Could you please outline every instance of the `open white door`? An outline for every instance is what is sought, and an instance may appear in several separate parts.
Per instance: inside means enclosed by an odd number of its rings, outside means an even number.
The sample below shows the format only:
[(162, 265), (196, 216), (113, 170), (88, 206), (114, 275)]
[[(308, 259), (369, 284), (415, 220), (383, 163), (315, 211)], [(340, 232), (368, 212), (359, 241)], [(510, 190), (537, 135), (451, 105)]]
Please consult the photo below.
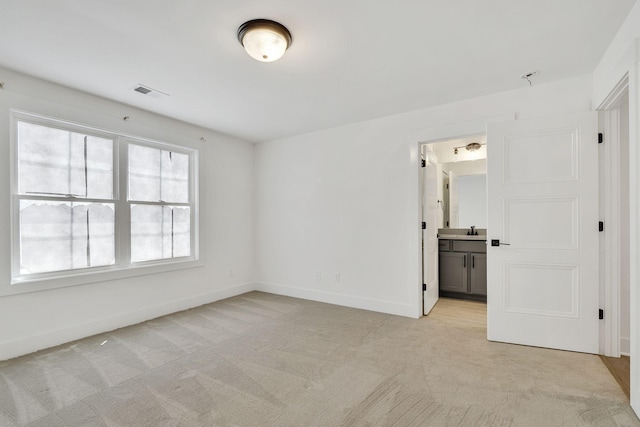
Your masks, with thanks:
[(598, 169), (597, 116), (595, 112), (574, 115), (488, 125), (488, 320), (488, 340), (591, 353), (598, 353), (599, 322), (598, 243)]
[(449, 228), (459, 228), (459, 209), (458, 186), (458, 179), (457, 175), (453, 171), (449, 171)]
[(423, 283), (427, 285), (423, 293), (423, 310), (425, 315), (429, 314), (439, 297), (438, 274), (438, 212), (439, 208), (438, 203), (438, 168), (436, 163), (427, 158), (423, 175), (423, 221), (426, 222), (426, 229), (423, 230)]

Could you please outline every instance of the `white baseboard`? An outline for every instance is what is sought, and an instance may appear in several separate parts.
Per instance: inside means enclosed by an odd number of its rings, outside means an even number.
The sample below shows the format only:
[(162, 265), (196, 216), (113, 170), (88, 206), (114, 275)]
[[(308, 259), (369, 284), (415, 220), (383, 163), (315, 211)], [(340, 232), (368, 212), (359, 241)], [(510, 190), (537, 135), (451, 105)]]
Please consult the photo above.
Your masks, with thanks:
[(351, 296), (265, 283), (249, 283), (193, 296), (154, 306), (148, 307), (132, 312), (122, 313), (104, 318), (23, 338), (17, 340), (0, 343), (0, 360), (6, 360), (67, 343), (87, 337), (103, 333), (202, 305), (239, 295), (256, 290), (274, 294), (310, 300), (355, 308), (414, 318), (412, 306), (391, 302)]
[(307, 289), (297, 288), (267, 283), (256, 283), (254, 290), (280, 295), (287, 296), (355, 308), (407, 317), (415, 318), (414, 308), (410, 305), (401, 304), (393, 302), (351, 296)]
[(256, 288), (254, 283), (245, 284), (193, 296), (150, 307), (146, 307), (135, 312), (123, 313), (97, 320), (32, 336), (12, 341), (0, 343), (0, 360), (5, 360), (98, 334), (139, 323), (169, 314), (185, 310), (252, 291)]
[(628, 338), (621, 337), (620, 340), (620, 353), (621, 355), (630, 356), (630, 339)]

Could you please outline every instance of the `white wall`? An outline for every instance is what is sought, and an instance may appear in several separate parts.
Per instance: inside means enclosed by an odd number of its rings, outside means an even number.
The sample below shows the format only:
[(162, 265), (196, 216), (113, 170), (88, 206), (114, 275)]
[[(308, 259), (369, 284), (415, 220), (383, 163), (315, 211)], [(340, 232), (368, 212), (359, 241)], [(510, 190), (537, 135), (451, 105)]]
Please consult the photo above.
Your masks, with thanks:
[(487, 170), (487, 158), (470, 161), (450, 162), (442, 164), (443, 170), (448, 171), (452, 171), (459, 176), (470, 175), (486, 174)]
[[(0, 297), (0, 360), (123, 326), (244, 292), (253, 287), (253, 214), (254, 208), (253, 185), (253, 145), (227, 136), (35, 79), (0, 68), (0, 80), (6, 84), (0, 93), (0, 195), (4, 208), (0, 210), (0, 291), (10, 286), (9, 195), (9, 109), (14, 108), (98, 127), (199, 149), (204, 168), (201, 179), (202, 191), (201, 221), (204, 228), (204, 266), (164, 273), (10, 296)], [(126, 114), (132, 118), (128, 121), (121, 120)], [(208, 138), (206, 144), (200, 141), (201, 136)]]
[[(416, 269), (419, 248), (416, 244), (418, 232), (417, 186), (418, 146), (415, 136), (420, 130), (460, 122), (480, 120), (492, 116), (514, 113), (521, 119), (563, 112), (590, 111), (591, 75), (574, 78), (467, 100), (441, 106), (259, 144), (256, 151), (256, 276), (260, 288), (268, 291), (408, 316), (419, 316), (419, 280)], [(340, 283), (333, 281), (333, 272), (340, 272)], [(316, 280), (315, 272), (322, 272), (321, 280)]]
[[(640, 2), (636, 2), (622, 25), (614, 37), (593, 73), (593, 88), (592, 105), (594, 109), (598, 108), (615, 86), (638, 60), (637, 41), (640, 36)], [(631, 79), (637, 77), (632, 75)]]

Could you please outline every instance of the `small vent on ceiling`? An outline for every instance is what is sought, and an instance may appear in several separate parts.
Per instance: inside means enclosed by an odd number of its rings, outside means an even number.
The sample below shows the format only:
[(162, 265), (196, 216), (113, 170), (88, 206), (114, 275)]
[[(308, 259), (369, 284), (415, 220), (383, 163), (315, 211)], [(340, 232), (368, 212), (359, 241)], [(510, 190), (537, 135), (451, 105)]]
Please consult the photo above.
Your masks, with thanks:
[(146, 86), (139, 84), (133, 88), (133, 90), (144, 95), (155, 98), (162, 98), (170, 96), (168, 94)]
[(134, 89), (134, 90), (143, 94), (147, 94), (151, 92), (151, 90), (143, 86), (139, 86)]

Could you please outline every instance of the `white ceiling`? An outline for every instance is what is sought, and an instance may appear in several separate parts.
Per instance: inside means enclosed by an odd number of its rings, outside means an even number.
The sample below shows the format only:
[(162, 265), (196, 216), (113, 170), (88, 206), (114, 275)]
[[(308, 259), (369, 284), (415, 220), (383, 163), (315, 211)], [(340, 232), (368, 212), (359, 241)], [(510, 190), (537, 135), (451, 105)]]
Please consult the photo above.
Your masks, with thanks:
[[(294, 0), (0, 0), (0, 65), (61, 84), (253, 141), (264, 141), (515, 88), (529, 84), (518, 76), (530, 70), (541, 70), (534, 84), (592, 72), (635, 0), (395, 0)], [(248, 19), (265, 18), (276, 20), (288, 27), (293, 36), (293, 45), (280, 61), (263, 64), (249, 58), (235, 37), (238, 26)], [(157, 100), (131, 90), (139, 83), (171, 95)]]

